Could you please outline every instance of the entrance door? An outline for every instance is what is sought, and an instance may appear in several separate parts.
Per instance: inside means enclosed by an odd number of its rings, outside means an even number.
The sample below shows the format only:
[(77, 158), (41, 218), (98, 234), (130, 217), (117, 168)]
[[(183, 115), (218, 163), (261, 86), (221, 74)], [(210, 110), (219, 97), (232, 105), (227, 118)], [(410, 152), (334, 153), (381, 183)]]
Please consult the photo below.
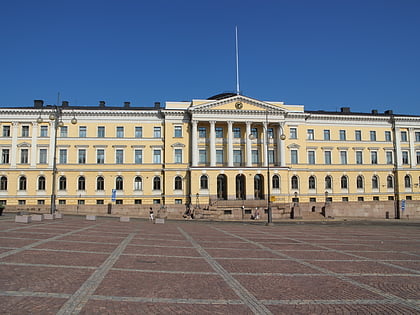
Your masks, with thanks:
[(245, 190), (246, 192), (245, 185), (245, 176), (242, 174), (238, 174), (236, 177), (236, 199), (241, 200), (245, 200), (246, 198), (246, 197)]
[(265, 199), (264, 198), (264, 187), (263, 182), (264, 184), (264, 179), (262, 175), (258, 174), (254, 176), (254, 199), (259, 200)]
[(227, 200), (227, 179), (226, 175), (222, 174), (219, 174), (217, 178), (217, 198), (223, 200)]

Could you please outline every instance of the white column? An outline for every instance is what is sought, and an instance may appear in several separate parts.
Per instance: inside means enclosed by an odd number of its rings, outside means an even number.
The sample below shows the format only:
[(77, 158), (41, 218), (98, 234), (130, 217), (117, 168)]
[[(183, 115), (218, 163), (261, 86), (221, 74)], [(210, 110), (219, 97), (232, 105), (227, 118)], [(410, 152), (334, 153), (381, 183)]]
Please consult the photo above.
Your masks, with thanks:
[(227, 153), (228, 165), (229, 167), (233, 167), (233, 133), (232, 129), (233, 123), (232, 121), (228, 121), (228, 134)]
[(247, 167), (251, 167), (252, 165), (252, 150), (251, 152), (252, 145), (250, 137), (251, 133), (251, 122), (246, 122), (246, 161), (246, 165)]
[(284, 133), (284, 124), (279, 124), (277, 131), (277, 159), (280, 164), (281, 168), (285, 166), (285, 153), (286, 155), (285, 149), (285, 145), (284, 140), (281, 140), (281, 135), (285, 134)]
[[(48, 163), (49, 167), (53, 168), (54, 158), (54, 150), (58, 150), (56, 153), (57, 155), (57, 163), (55, 164), (59, 164), (59, 150), (57, 146), (56, 148), (54, 145), (55, 126), (53, 121), (51, 121), (49, 125), (49, 131), (50, 139), (49, 148), (50, 148), (48, 153), (49, 155)], [(57, 137), (59, 137), (59, 133), (57, 133)]]
[(414, 142), (415, 138), (415, 133), (413, 128), (409, 128), (409, 140), (410, 158), (410, 163), (412, 168), (416, 168), (416, 164), (417, 162), (415, 148)]
[(402, 159), (401, 142), (401, 133), (400, 128), (395, 127), (395, 138), (394, 140), (396, 144), (396, 157), (397, 161), (396, 161), (398, 166), (402, 166)]
[(17, 146), (18, 128), (19, 125), (18, 122), (13, 122), (12, 125), (12, 129), (11, 133), (12, 137), (12, 145), (10, 155), (10, 162), (11, 168), (16, 168), (17, 160), (17, 156), (18, 150)]
[(192, 150), (191, 154), (192, 160), (192, 166), (198, 166), (198, 143), (197, 145), (198, 139), (198, 135), (197, 128), (198, 122), (194, 120), (193, 122), (192, 120), (192, 137), (191, 142), (192, 140), (192, 146), (191, 150)]
[(215, 125), (215, 121), (210, 121), (210, 166), (216, 166), (216, 144)]
[(262, 133), (263, 141), (263, 166), (266, 167), (268, 166), (268, 146), (267, 139), (268, 125), (265, 121), (263, 124), (263, 135)]
[(38, 128), (38, 123), (33, 123), (32, 126), (32, 133), (31, 150), (30, 163), (31, 167), (35, 167), (36, 166), (37, 154), (37, 146)]

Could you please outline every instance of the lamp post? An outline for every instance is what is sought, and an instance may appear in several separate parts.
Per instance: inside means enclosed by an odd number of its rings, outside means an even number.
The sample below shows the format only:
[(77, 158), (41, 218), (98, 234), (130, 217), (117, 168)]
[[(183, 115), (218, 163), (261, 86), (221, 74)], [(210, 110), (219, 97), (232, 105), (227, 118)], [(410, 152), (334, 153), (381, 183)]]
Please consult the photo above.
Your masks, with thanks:
[(397, 151), (398, 150), (397, 143), (397, 136), (395, 118), (393, 114), (391, 114), (390, 120), (392, 129), (393, 151), (393, 156), (394, 166), (393, 170), (394, 180), (394, 205), (395, 219), (400, 219), (400, 202), (399, 181), (398, 156)]
[(328, 191), (325, 191), (325, 206), (328, 202)]

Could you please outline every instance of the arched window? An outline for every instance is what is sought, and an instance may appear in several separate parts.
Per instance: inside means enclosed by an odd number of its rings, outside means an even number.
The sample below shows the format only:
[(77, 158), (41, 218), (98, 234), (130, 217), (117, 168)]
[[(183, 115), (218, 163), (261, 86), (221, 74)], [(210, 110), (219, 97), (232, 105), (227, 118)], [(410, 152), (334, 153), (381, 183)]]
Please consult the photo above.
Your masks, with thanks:
[(390, 175), (388, 175), (387, 178), (387, 188), (393, 188), (394, 184), (393, 183), (393, 177)]
[(344, 174), (341, 178), (341, 188), (344, 189), (348, 189), (348, 180), (347, 176), (344, 176)]
[(67, 185), (66, 178), (65, 176), (60, 176), (59, 181), (59, 190), (66, 190)]
[(308, 188), (311, 189), (315, 189), (316, 187), (316, 181), (314, 176), (310, 176), (308, 182)]
[(123, 178), (121, 176), (117, 176), (119, 177), (116, 177), (115, 185), (115, 189), (118, 190), (123, 190), (124, 183), (123, 182)]
[(294, 189), (298, 189), (299, 187), (298, 181), (298, 177), (294, 175), (293, 177), (292, 175), (291, 182), (291, 188)]
[(26, 190), (27, 186), (26, 188), (27, 184), (27, 181), (25, 176), (21, 176), (19, 179), (19, 190)]
[(180, 176), (176, 176), (174, 180), (174, 189), (177, 190), (182, 190), (182, 177)]
[(358, 189), (363, 189), (364, 185), (363, 184), (363, 178), (360, 174), (358, 177), (357, 175), (356, 184)]
[(325, 179), (325, 189), (332, 189), (332, 180), (331, 176), (326, 176)]
[(38, 190), (45, 190), (46, 186), (46, 180), (44, 176), (40, 176), (38, 179)]
[(278, 175), (273, 175), (272, 180), (272, 188), (275, 189), (279, 189), (280, 187), (280, 179)]
[(379, 187), (379, 180), (377, 175), (373, 175), (375, 176), (372, 176), (372, 189), (378, 189)]
[(161, 181), (159, 176), (155, 176), (153, 179), (153, 190), (160, 190), (161, 188)]
[(207, 175), (201, 175), (200, 180), (200, 189), (208, 189), (208, 179)]
[(0, 190), (3, 190), (1, 191), (7, 190), (8, 182), (7, 178), (6, 176), (2, 176), (0, 179)]
[(406, 175), (404, 178), (404, 182), (405, 188), (411, 188), (411, 177), (410, 175)]
[(104, 178), (102, 176), (98, 176), (96, 182), (96, 189), (99, 191), (103, 191), (104, 189)]
[(136, 176), (134, 180), (134, 190), (139, 191), (143, 190), (142, 189), (142, 178), (140, 176)]
[(85, 182), (85, 178), (84, 176), (80, 176), (78, 179), (78, 190), (85, 190), (86, 188)]

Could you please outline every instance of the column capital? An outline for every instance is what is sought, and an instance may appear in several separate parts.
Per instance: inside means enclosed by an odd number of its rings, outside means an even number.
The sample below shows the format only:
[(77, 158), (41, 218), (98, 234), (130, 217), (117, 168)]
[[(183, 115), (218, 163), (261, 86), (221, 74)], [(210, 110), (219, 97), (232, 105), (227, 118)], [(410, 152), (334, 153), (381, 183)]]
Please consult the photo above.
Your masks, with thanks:
[(230, 127), (231, 126), (233, 125), (233, 121), (227, 121), (227, 123)]
[(212, 125), (215, 125), (216, 121), (213, 120), (211, 121), (208, 122)]

